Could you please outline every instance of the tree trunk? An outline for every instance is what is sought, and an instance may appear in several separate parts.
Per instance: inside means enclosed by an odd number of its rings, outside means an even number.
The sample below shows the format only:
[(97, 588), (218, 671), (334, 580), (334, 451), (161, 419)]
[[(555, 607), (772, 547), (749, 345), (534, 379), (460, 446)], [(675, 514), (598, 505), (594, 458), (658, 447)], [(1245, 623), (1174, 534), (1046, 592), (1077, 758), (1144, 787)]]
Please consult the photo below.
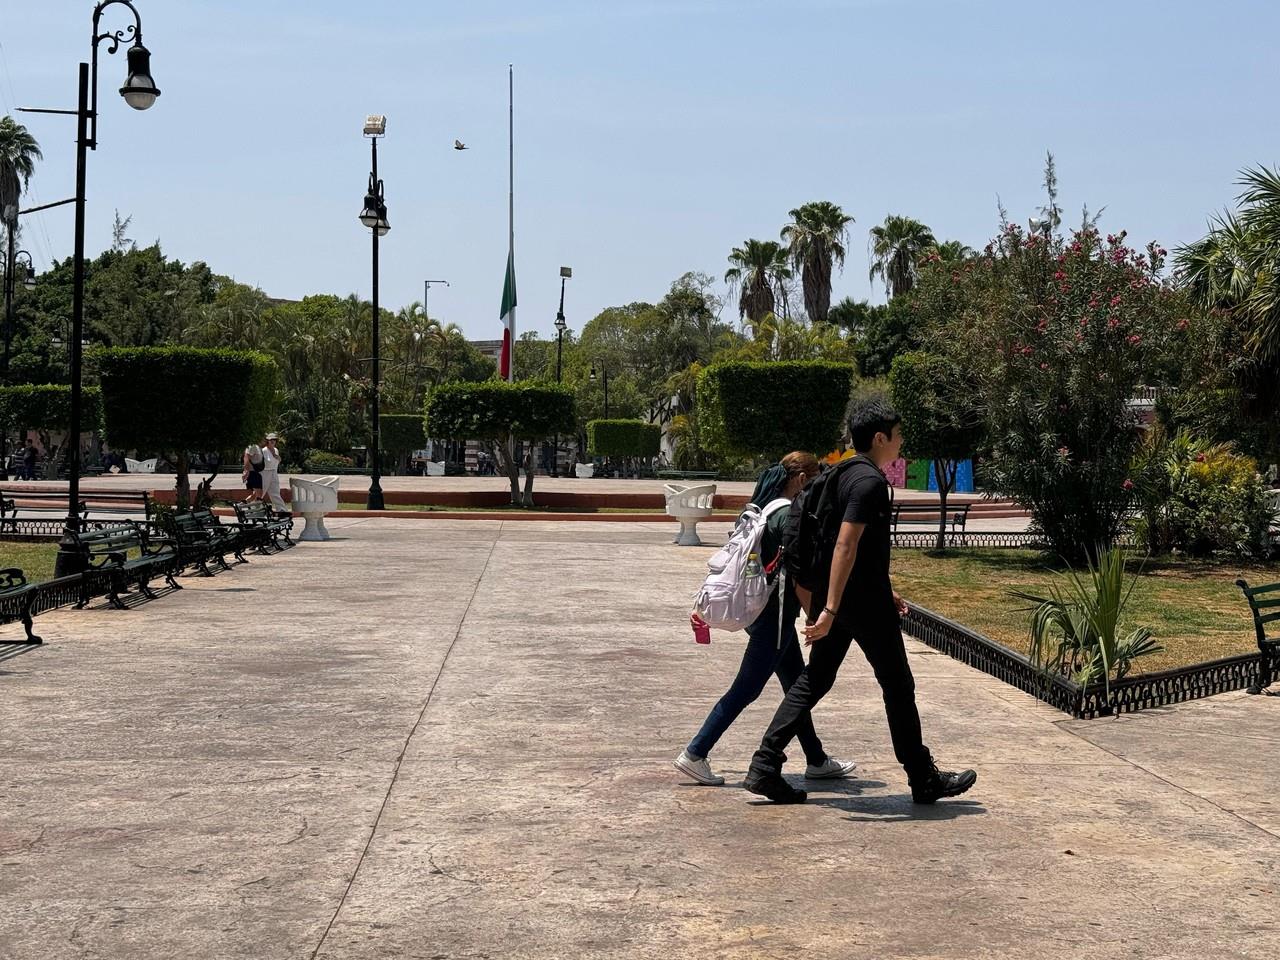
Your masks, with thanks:
[(534, 468), (534, 453), (535, 445), (531, 443), (527, 446), (524, 461), (524, 466), (526, 475), (522, 503), (523, 507), (530, 508), (534, 506), (533, 496)]
[(942, 551), (946, 549), (947, 508), (948, 495), (953, 484), (958, 467), (958, 461), (935, 459), (933, 465), (939, 495), (940, 507), (938, 537), (936, 545), (937, 550)]
[(177, 510), (182, 511), (188, 509), (190, 505), (189, 464), (187, 451), (178, 451), (176, 458), (176, 467), (177, 473), (175, 486), (176, 490), (175, 496)]
[(501, 464), (510, 485), (510, 503), (517, 506), (521, 504), (521, 494), (519, 480), (519, 464), (515, 459), (515, 441), (513, 437), (509, 437), (505, 442), (497, 442), (493, 444), (497, 459)]

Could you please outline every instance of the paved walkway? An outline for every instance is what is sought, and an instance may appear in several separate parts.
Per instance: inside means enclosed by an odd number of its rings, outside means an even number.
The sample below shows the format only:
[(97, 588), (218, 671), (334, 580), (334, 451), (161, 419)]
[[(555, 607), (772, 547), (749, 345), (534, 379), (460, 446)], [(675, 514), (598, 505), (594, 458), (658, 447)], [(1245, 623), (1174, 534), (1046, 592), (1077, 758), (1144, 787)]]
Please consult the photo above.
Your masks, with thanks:
[(909, 804), (866, 664), (854, 658), (815, 718), (831, 752), (860, 761), (859, 779), (821, 786), (803, 808), (759, 805), (735, 785), (777, 699), (774, 689), (747, 711), (713, 756), (732, 785), (710, 789), (682, 784), (669, 764), (735, 670), (742, 639), (718, 635), (710, 648), (693, 645), (683, 617), (707, 551), (671, 547), (667, 525), (334, 520), (339, 539), (253, 562), (131, 611), (64, 611), (40, 619), (45, 647), (0, 660), (0, 958), (728, 958), (1274, 958), (1280, 937), (1280, 805), (1273, 799), (1280, 742), (1278, 700), (1230, 695), (1116, 721), (1076, 723), (992, 679), (913, 643), (911, 651), (929, 741), (944, 760), (976, 765), (982, 777), (971, 796), (924, 809)]

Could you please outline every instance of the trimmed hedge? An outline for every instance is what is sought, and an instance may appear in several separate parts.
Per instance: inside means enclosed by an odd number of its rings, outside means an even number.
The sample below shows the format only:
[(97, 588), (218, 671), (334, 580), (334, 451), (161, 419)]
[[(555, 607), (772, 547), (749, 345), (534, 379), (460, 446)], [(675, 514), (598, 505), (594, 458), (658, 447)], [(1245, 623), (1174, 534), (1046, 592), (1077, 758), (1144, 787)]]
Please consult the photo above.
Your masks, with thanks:
[(424, 405), (426, 435), (439, 438), (502, 441), (512, 434), (519, 440), (541, 440), (554, 434), (574, 434), (576, 425), (573, 391), (566, 387), (529, 382), (515, 383), (494, 380), (474, 383), (457, 382), (443, 384), (432, 391)]
[(623, 419), (593, 420), (587, 423), (588, 450), (591, 456), (653, 458), (659, 454), (662, 431), (660, 425), (641, 420)]
[[(21, 385), (0, 388), (0, 427), (23, 429), (64, 430), (69, 427), (71, 392), (70, 385)], [(85, 387), (82, 391), (81, 425), (84, 433), (100, 429), (102, 420), (102, 394), (98, 387)]]
[(380, 414), (380, 437), (382, 449), (386, 452), (397, 454), (423, 449), (426, 444), (425, 422), (423, 416), (415, 414)]
[(251, 351), (181, 347), (130, 347), (99, 349), (92, 354), (99, 367), (107, 437), (114, 447), (182, 453), (191, 450), (235, 449), (261, 438), (270, 425), (277, 378), (276, 363), (265, 354)]
[(854, 381), (853, 365), (822, 361), (734, 362), (709, 365), (698, 377), (696, 399), (703, 446), (722, 456), (779, 458), (792, 450), (807, 450), (820, 457), (836, 449), (844, 433), (844, 422)]

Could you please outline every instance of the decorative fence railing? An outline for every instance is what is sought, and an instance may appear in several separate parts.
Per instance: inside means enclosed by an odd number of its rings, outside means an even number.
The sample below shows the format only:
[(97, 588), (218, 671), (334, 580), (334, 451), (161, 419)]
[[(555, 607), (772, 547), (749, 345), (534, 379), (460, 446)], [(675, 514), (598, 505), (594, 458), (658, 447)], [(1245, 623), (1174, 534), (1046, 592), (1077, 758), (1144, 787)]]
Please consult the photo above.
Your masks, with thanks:
[[(970, 629), (912, 603), (903, 623), (904, 631), (929, 646), (1025, 692), (1076, 718), (1087, 719), (1179, 703), (1248, 687), (1259, 674), (1262, 653), (1243, 654), (1190, 666), (1131, 677), (1111, 684), (1109, 693), (1102, 684), (1085, 688), (1067, 678), (1045, 673), (1026, 657)], [(1280, 654), (1270, 653), (1273, 671), (1280, 670)]]

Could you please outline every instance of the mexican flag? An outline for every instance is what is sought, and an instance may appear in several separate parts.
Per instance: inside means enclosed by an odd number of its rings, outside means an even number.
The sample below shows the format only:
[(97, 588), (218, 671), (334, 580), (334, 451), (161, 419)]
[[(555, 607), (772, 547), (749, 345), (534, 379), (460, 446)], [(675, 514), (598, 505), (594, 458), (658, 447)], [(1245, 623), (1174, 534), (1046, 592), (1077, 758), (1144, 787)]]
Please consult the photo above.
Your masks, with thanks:
[(514, 250), (509, 252), (501, 304), (501, 320), (504, 326), (503, 341), (500, 363), (500, 373), (503, 379), (509, 381), (514, 381), (513, 352), (515, 336), (516, 287), (514, 265)]

